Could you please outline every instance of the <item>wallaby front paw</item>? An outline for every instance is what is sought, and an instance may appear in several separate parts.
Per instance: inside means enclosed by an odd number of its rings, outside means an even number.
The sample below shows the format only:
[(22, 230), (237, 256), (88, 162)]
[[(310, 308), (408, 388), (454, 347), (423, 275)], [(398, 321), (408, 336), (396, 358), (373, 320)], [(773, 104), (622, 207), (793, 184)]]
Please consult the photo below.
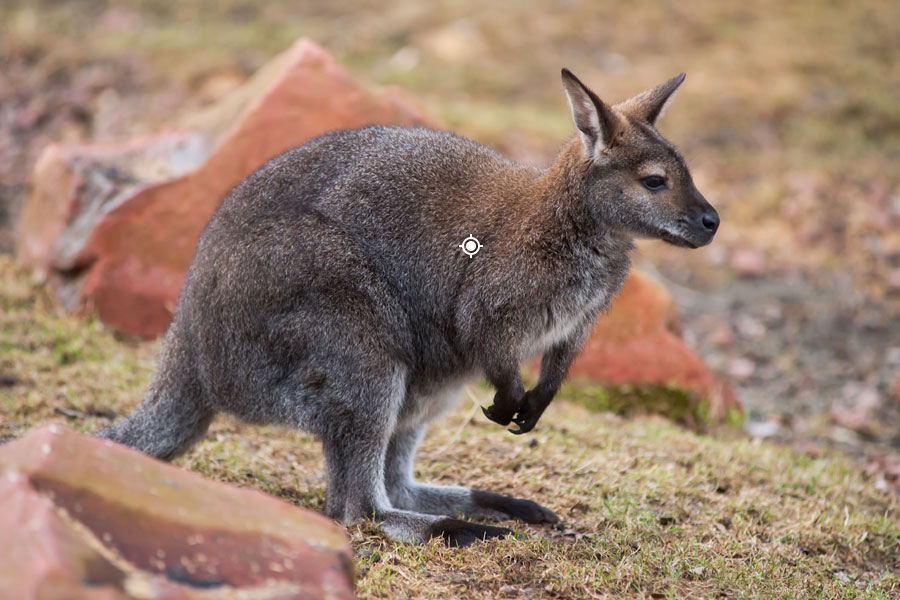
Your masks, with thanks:
[(512, 434), (520, 435), (529, 432), (534, 428), (548, 405), (552, 399), (553, 394), (543, 395), (539, 394), (534, 390), (530, 390), (524, 396), (521, 408), (512, 420), (519, 428), (509, 430)]
[(502, 410), (495, 404), (488, 407), (482, 407), (482, 410), (485, 416), (490, 420), (504, 426), (509, 425), (515, 412), (515, 409), (507, 410)]
[(539, 414), (536, 415), (525, 409), (518, 414), (512, 421), (518, 426), (518, 429), (510, 429), (509, 431), (514, 434), (519, 435), (530, 432), (536, 425), (539, 420), (540, 416)]

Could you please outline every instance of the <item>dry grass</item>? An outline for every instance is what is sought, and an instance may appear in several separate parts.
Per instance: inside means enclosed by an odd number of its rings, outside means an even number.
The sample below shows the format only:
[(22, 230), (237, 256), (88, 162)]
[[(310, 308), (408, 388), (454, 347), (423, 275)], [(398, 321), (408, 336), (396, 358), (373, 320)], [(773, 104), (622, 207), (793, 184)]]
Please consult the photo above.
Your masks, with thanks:
[[(479, 417), (461, 428), (472, 415), (469, 401), (430, 434), (420, 455), (420, 478), (437, 482), (459, 483), (540, 500), (563, 517), (563, 527), (519, 527), (519, 538), (487, 542), (465, 550), (449, 549), (437, 542), (422, 546), (400, 545), (385, 539), (371, 522), (349, 528), (357, 555), (358, 589), (362, 598), (650, 597), (709, 598), (891, 598), (900, 593), (900, 530), (897, 497), (873, 488), (848, 462), (835, 455), (816, 459), (765, 443), (699, 436), (654, 417), (626, 420), (561, 401), (553, 405), (534, 434), (519, 439)], [(149, 377), (158, 343), (137, 343), (118, 339), (98, 324), (66, 316), (5, 257), (0, 257), (0, 372), (18, 381), (0, 389), (0, 436), (56, 420), (88, 432), (107, 422), (103, 409), (125, 412), (135, 404)], [(181, 465), (217, 479), (260, 489), (301, 506), (321, 510), (325, 502), (319, 446), (307, 435), (278, 429), (250, 427), (223, 417)], [(68, 418), (55, 412), (59, 408), (75, 411)]]

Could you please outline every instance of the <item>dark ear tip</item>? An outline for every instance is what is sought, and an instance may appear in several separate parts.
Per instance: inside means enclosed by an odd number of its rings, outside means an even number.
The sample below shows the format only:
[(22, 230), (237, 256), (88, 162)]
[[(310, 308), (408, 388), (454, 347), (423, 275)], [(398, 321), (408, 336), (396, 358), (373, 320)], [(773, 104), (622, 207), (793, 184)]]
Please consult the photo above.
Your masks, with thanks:
[(574, 78), (573, 74), (569, 69), (565, 67), (561, 69), (561, 75), (563, 79), (563, 80), (568, 79)]
[(682, 72), (674, 78), (680, 84), (684, 81), (686, 77), (686, 72)]

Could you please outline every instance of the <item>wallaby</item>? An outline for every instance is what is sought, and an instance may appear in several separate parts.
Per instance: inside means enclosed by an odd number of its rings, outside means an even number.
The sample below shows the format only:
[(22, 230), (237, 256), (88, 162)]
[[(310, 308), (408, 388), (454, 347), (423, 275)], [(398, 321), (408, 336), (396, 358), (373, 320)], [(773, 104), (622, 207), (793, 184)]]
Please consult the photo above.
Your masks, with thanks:
[[(203, 435), (216, 413), (223, 410), (249, 422), (287, 425), (308, 431), (322, 439), (327, 473), (326, 513), (342, 523), (373, 516), (390, 538), (418, 543), (440, 536), (451, 546), (511, 534), (510, 529), (465, 521), (455, 517), (517, 519), (528, 523), (557, 522), (557, 515), (534, 502), (466, 488), (428, 485), (413, 480), (413, 457), (429, 423), (455, 403), (465, 383), (484, 376), (497, 390), (486, 416), (500, 424), (516, 423), (516, 433), (530, 432), (553, 397), (595, 321), (621, 287), (629, 267), (634, 238), (655, 238), (692, 249), (710, 243), (719, 225), (718, 215), (694, 186), (684, 159), (653, 127), (684, 78), (684, 73), (615, 107), (602, 101), (566, 69), (561, 75), (578, 132), (546, 171), (519, 165), (470, 140), (430, 129), (375, 126), (327, 133), (269, 161), (227, 194), (201, 235), (146, 399), (131, 415), (99, 434), (166, 460), (178, 456)], [(520, 362), (542, 353), (539, 383), (526, 393), (520, 375)]]

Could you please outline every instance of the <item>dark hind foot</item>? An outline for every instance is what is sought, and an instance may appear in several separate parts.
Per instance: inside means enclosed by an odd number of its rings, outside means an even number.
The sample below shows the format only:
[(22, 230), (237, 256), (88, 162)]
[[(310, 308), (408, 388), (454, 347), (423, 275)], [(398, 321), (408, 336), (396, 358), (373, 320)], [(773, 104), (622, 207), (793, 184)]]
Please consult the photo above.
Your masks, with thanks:
[(448, 546), (455, 547), (466, 547), (477, 541), (508, 536), (515, 532), (507, 528), (485, 525), (452, 518), (445, 518), (437, 521), (431, 526), (431, 538), (441, 537)]
[(491, 492), (476, 490), (471, 490), (471, 497), (472, 503), (476, 508), (506, 516), (506, 518), (522, 521), (529, 524), (552, 523), (559, 523), (559, 518), (555, 513), (533, 501), (525, 499), (520, 499)]

